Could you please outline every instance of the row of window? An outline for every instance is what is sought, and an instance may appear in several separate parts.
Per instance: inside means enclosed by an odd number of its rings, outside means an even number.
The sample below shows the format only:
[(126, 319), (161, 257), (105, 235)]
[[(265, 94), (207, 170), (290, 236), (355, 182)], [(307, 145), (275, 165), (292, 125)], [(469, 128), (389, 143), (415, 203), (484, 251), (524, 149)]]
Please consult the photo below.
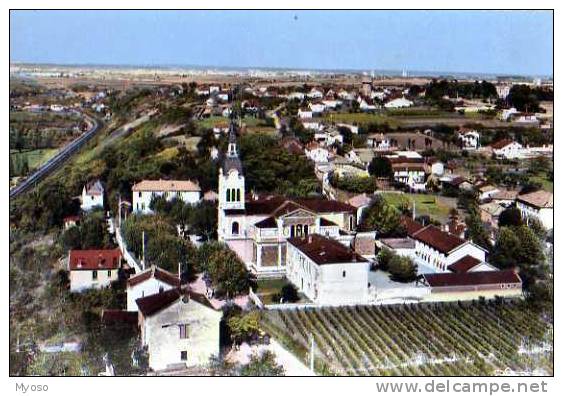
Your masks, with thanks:
[(229, 202), (240, 202), (241, 200), (241, 189), (240, 189), (228, 188), (230, 189), (226, 189), (226, 201)]
[[(93, 270), (92, 273), (92, 280), (94, 280), (94, 281), (98, 279), (98, 272), (97, 270)], [(108, 270), (107, 272), (107, 276), (110, 277), (111, 277), (112, 273), (111, 274), (111, 270)]]

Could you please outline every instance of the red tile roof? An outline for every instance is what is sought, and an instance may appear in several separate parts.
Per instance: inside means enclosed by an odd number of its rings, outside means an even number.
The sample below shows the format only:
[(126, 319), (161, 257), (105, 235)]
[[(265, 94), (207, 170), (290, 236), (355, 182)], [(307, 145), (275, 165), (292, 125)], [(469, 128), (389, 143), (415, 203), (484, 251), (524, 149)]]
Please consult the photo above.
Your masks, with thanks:
[(505, 284), (521, 284), (521, 278), (512, 270), (505, 270), (501, 271), (483, 271), (459, 273), (446, 273), (424, 274), (423, 276), (430, 287), (444, 287), (467, 286), (492, 285)]
[(102, 312), (102, 323), (110, 325), (115, 324), (125, 323), (126, 324), (137, 325), (138, 321), (138, 313), (135, 311), (126, 311), (114, 309), (104, 309)]
[(412, 237), (432, 247), (442, 253), (446, 254), (467, 242), (466, 241), (452, 234), (443, 231), (433, 225), (429, 225), (414, 233)]
[(305, 237), (291, 238), (287, 241), (302, 252), (314, 262), (318, 265), (357, 262), (366, 262), (368, 261), (349, 248), (336, 241), (317, 234), (311, 234)]
[(412, 237), (415, 233), (421, 230), (421, 229), (425, 227), (420, 223), (414, 220), (407, 216), (402, 216), (401, 219), (401, 224), (405, 227), (407, 234), (407, 235)]
[(167, 307), (178, 300), (182, 295), (180, 288), (174, 288), (166, 291), (137, 299), (136, 298), (136, 302), (140, 312), (145, 316), (150, 316)]
[(119, 249), (113, 249), (109, 250), (71, 250), (69, 253), (69, 270), (107, 270), (119, 268), (120, 263), (121, 253)]
[[(279, 196), (269, 197), (269, 198), (252, 201), (248, 201), (245, 205), (246, 209), (243, 213), (250, 215), (256, 215), (261, 214), (278, 216), (300, 208), (306, 209), (316, 213), (329, 213), (338, 212), (355, 213), (356, 209), (352, 206), (346, 203), (338, 201), (319, 198), (306, 198), (291, 200)], [(230, 214), (226, 210), (225, 213)]]
[(553, 194), (547, 191), (540, 190), (530, 193), (521, 195), (517, 197), (517, 201), (519, 201), (525, 204), (530, 205), (536, 208), (553, 208)]
[(140, 312), (145, 316), (150, 316), (168, 307), (174, 303), (180, 298), (184, 296), (212, 309), (214, 308), (207, 298), (203, 295), (187, 289), (174, 288), (169, 290), (137, 299), (136, 302)]
[(260, 228), (277, 228), (277, 223), (274, 217), (269, 217), (257, 223), (256, 222), (255, 227)]
[(171, 286), (178, 287), (180, 286), (180, 279), (173, 274), (165, 270), (155, 266), (154, 266), (132, 277), (128, 281), (128, 286), (134, 286), (139, 284), (149, 279), (154, 278), (163, 282)]
[(461, 273), (468, 272), (472, 268), (481, 263), (481, 261), (471, 256), (467, 255), (462, 258), (451, 264), (447, 268), (451, 271), (457, 273)]
[(491, 146), (493, 149), (501, 149), (512, 143), (513, 141), (509, 139), (502, 139), (498, 141), (493, 143)]

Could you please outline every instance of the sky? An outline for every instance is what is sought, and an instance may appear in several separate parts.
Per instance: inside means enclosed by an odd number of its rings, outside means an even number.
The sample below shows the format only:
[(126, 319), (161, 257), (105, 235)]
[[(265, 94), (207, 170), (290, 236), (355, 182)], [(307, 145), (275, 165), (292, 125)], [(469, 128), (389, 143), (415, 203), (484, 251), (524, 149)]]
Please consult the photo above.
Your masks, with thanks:
[(551, 76), (553, 72), (553, 19), (550, 11), (256, 11), (10, 11), (10, 56), (12, 62), (76, 64), (125, 65), (189, 65), (222, 67), (385, 70), (402, 70), (438, 72), (468, 72)]

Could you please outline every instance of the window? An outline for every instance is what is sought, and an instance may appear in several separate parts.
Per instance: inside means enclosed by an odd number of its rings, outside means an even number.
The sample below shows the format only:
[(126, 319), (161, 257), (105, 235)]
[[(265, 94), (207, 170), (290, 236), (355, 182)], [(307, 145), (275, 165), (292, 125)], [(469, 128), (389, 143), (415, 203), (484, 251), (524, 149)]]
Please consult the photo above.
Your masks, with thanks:
[(180, 339), (187, 339), (188, 337), (188, 325), (186, 324), (180, 324), (179, 327), (180, 335)]
[(237, 222), (233, 222), (232, 225), (232, 235), (238, 235), (239, 233), (239, 223)]
[(306, 236), (308, 235), (309, 231), (309, 227), (308, 225), (304, 225), (303, 228), (303, 235)]
[(112, 271), (110, 270), (108, 270), (107, 273), (108, 278), (111, 278), (112, 274)]
[(342, 277), (345, 278), (346, 276), (346, 271), (343, 271), (342, 273)]
[(241, 201), (241, 190), (239, 189), (238, 188), (236, 192), (237, 198), (236, 196), (236, 201), (239, 202)]
[(226, 191), (226, 201), (229, 202), (230, 202), (230, 191), (228, 188)]
[(97, 270), (93, 270), (92, 273), (92, 278), (93, 280), (97, 280), (98, 278), (98, 274)]
[(187, 359), (187, 351), (181, 351), (181, 359), (182, 361), (186, 361)]

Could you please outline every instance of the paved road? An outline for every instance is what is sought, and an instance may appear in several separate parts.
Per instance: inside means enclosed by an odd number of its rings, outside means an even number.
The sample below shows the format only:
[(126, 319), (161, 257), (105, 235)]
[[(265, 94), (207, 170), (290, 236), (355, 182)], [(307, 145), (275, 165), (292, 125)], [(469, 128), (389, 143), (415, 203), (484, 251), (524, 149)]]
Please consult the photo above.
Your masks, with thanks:
[(67, 145), (53, 157), (46, 162), (24, 180), (15, 187), (10, 190), (10, 199), (14, 198), (34, 187), (43, 179), (50, 174), (61, 167), (63, 163), (67, 160), (94, 136), (101, 129), (101, 122), (92, 117), (82, 114), (86, 121), (91, 124), (91, 128), (76, 139)]

